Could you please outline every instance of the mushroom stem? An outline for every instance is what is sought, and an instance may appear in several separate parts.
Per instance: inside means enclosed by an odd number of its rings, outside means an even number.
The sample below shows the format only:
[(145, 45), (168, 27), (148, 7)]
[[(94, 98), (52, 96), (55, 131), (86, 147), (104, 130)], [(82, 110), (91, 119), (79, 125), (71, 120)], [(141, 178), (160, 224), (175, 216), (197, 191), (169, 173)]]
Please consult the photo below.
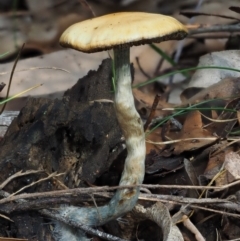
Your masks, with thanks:
[[(142, 121), (138, 113), (135, 108), (134, 100), (132, 92), (132, 81), (130, 63), (130, 51), (129, 47), (121, 47), (114, 48), (114, 57), (115, 67), (116, 81), (115, 102), (115, 106), (117, 118), (125, 139), (128, 154), (125, 163), (124, 169), (121, 180), (119, 185), (128, 185), (141, 184), (143, 180), (145, 171), (145, 162), (144, 164), (146, 150), (145, 143), (145, 139)], [(124, 192), (129, 192), (129, 190), (125, 190)]]
[[(145, 142), (145, 138), (142, 121), (138, 113), (135, 108), (131, 85), (132, 81), (130, 67), (130, 62), (129, 58), (130, 52), (129, 47), (121, 47), (114, 48), (115, 69), (116, 77), (115, 106), (116, 114), (126, 142), (127, 153), (128, 152), (119, 186), (120, 185), (132, 185), (141, 184), (143, 180), (145, 171), (145, 155), (146, 151)], [(111, 220), (116, 219), (132, 209), (135, 205), (138, 199), (139, 193), (139, 187), (119, 190), (117, 190), (114, 196), (107, 205), (99, 207), (93, 207), (89, 208), (85, 207), (75, 207), (71, 206), (66, 208), (62, 208), (60, 212), (62, 216), (66, 217), (70, 220), (88, 225), (101, 225)], [(56, 229), (58, 233), (62, 232), (60, 227)]]

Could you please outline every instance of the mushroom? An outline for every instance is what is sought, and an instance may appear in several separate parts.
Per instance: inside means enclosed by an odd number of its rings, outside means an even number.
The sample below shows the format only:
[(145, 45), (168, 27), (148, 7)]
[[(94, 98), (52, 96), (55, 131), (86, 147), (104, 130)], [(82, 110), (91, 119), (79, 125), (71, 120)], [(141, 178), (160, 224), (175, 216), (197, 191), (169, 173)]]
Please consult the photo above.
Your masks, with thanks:
[[(187, 34), (187, 30), (182, 24), (172, 17), (156, 14), (136, 12), (122, 12), (120, 13), (115, 13), (83, 21), (70, 26), (62, 35), (60, 39), (60, 45), (64, 47), (68, 47), (82, 52), (89, 53), (112, 49), (114, 53), (114, 62), (116, 86), (114, 104), (117, 118), (125, 140), (128, 154), (126, 159), (123, 173), (119, 185), (133, 185), (142, 184), (145, 171), (145, 155), (146, 151), (143, 124), (139, 115), (135, 108), (131, 86), (132, 82), (130, 67), (130, 46), (137, 45), (148, 44), (154, 42), (160, 42), (168, 40), (183, 39)], [(120, 216), (129, 211), (133, 208), (138, 198), (139, 192), (139, 187), (118, 190), (108, 205), (96, 208), (75, 208), (67, 214), (72, 213), (71, 217), (87, 225), (100, 225), (110, 220)]]

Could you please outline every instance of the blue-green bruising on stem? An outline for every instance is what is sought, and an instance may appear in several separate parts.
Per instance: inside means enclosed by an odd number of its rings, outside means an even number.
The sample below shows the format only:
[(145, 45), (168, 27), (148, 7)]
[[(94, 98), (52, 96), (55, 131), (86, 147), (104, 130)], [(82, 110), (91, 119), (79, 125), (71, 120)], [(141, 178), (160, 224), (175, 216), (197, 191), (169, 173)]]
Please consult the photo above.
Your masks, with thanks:
[[(114, 69), (116, 84), (114, 105), (117, 118), (125, 139), (126, 147), (128, 153), (125, 162), (124, 168), (119, 185), (119, 186), (126, 185), (135, 185), (142, 184), (145, 172), (145, 157), (146, 151), (145, 142), (145, 138), (142, 121), (138, 113), (135, 108), (131, 85), (132, 81), (129, 56), (130, 54), (129, 47), (120, 46), (114, 49)], [(113, 197), (107, 205), (96, 207), (76, 207), (72, 206), (68, 207), (64, 207), (59, 210), (61, 216), (66, 217), (70, 220), (90, 226), (99, 226), (119, 217), (132, 210), (138, 200), (139, 192), (139, 187), (124, 189), (118, 189)], [(72, 240), (70, 241), (81, 240), (87, 240), (83, 235), (81, 231), (77, 234), (72, 228), (62, 229), (61, 225), (57, 224), (55, 231), (59, 241)]]

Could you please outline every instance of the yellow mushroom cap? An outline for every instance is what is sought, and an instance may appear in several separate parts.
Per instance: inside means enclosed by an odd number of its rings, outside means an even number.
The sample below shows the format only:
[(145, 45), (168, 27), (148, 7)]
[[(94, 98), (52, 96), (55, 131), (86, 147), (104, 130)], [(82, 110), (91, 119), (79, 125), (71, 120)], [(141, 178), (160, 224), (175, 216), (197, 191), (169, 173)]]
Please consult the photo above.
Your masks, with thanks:
[(60, 39), (60, 44), (64, 47), (69, 47), (84, 52), (88, 53), (111, 49), (120, 45), (127, 45), (129, 46), (138, 45), (155, 42), (160, 42), (168, 40), (183, 39), (187, 34), (187, 28), (177, 20), (168, 16), (157, 14), (137, 12), (121, 12), (106, 15), (87, 20), (74, 24), (65, 30)]

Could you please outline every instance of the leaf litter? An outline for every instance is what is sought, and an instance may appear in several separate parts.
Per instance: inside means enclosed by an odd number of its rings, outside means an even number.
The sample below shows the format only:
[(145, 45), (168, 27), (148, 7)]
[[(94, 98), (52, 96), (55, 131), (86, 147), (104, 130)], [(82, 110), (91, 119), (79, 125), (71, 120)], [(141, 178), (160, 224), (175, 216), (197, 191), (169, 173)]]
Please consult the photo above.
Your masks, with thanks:
[[(150, 123), (146, 131), (146, 143), (147, 151), (145, 184), (162, 185), (162, 189), (148, 188), (149, 195), (144, 202), (141, 198), (134, 214), (128, 214), (123, 218), (129, 225), (122, 225), (120, 220), (104, 225), (104, 231), (123, 239), (132, 240), (140, 239), (149, 240), (160, 240), (164, 236), (167, 241), (172, 227), (179, 227), (177, 234), (172, 234), (180, 240), (227, 240), (240, 238), (238, 219), (235, 215), (239, 215), (239, 141), (239, 73), (220, 69), (204, 69), (188, 72), (190, 79), (179, 73), (169, 85), (169, 77), (138, 89), (133, 89), (137, 108), (143, 119), (147, 120), (151, 112)], [(117, 185), (122, 170), (125, 153), (124, 140), (116, 133), (116, 144), (112, 144), (112, 132), (101, 132), (97, 127), (93, 127), (92, 131), (74, 135), (75, 130), (74, 112), (61, 109), (57, 100), (41, 100), (39, 104), (33, 100), (23, 110), (20, 115), (10, 127), (8, 133), (1, 142), (2, 164), (8, 163), (1, 181), (22, 169), (29, 170), (29, 168), (47, 170), (49, 175), (55, 171), (68, 170), (65, 179), (55, 176), (50, 184), (38, 184), (38, 188), (25, 191), (39, 193), (64, 187), (73, 188), (94, 185)], [(12, 32), (6, 29), (1, 32), (3, 36), (2, 53), (14, 49), (12, 56), (22, 43), (26, 42), (26, 53), (35, 50), (45, 55), (35, 58), (28, 58), (19, 62), (18, 70), (38, 67), (39, 71), (24, 71), (24, 73), (15, 73), (11, 95), (22, 89), (27, 89), (27, 81), (33, 86), (37, 80), (45, 86), (31, 95), (62, 99), (63, 93), (91, 70), (96, 70), (101, 62), (109, 54), (86, 55), (69, 51), (61, 51), (56, 41), (61, 32), (72, 23), (91, 16), (91, 11), (85, 7), (71, 3), (66, 14), (64, 14), (65, 1), (55, 5), (53, 1), (44, 1), (38, 15), (39, 5), (33, 1), (27, 1), (28, 11), (17, 9), (18, 23), (15, 29), (16, 42), (12, 41)], [(196, 66), (199, 58), (199, 66), (221, 66), (239, 69), (239, 49), (229, 50), (228, 37), (236, 33), (226, 31), (221, 35), (212, 32), (193, 34), (185, 41), (182, 55), (177, 65), (173, 66), (149, 46), (134, 47), (131, 54), (134, 67), (134, 84), (142, 83), (149, 77), (154, 78), (174, 70)], [(228, 15), (230, 19), (220, 19), (215, 16), (196, 16), (193, 23), (213, 25), (232, 25), (240, 13), (231, 11), (227, 8), (237, 5), (237, 1), (226, 2), (212, 1), (203, 1), (198, 12), (210, 14), (217, 11), (219, 15)], [(89, 1), (93, 11), (97, 14), (110, 12), (114, 9), (147, 9), (151, 11), (157, 8), (155, 1), (151, 1), (147, 4), (140, 0), (129, 4), (120, 0), (114, 8), (109, 1), (103, 1), (100, 7)], [(25, 213), (22, 204), (15, 203), (14, 211), (20, 209), (20, 217), (10, 211), (10, 206), (0, 207), (15, 221), (15, 236), (21, 238), (23, 233), (29, 238), (34, 234), (25, 229), (21, 229), (20, 222), (24, 220), (28, 227), (36, 227), (30, 216)], [(25, 146), (19, 143), (17, 158), (23, 161), (30, 157), (25, 164), (17, 164), (9, 158), (12, 154), (3, 149), (13, 150), (7, 140), (17, 136), (24, 136), (25, 131), (29, 136)], [(12, 194), (31, 183), (46, 177), (34, 175), (29, 179), (20, 177), (21, 182), (11, 182), (5, 191)], [(91, 114), (92, 121), (98, 118), (93, 113), (89, 114), (89, 108), (97, 109), (113, 103), (97, 102), (93, 99), (90, 107), (83, 106), (79, 108), (86, 119)], [(175, 41), (156, 45), (171, 57), (178, 47)], [(54, 71), (41, 71), (41, 66), (51, 66), (72, 72), (71, 74)], [(150, 195), (163, 195), (169, 199), (163, 203), (160, 197), (155, 204), (150, 201)], [(49, 119), (36, 108), (53, 114), (55, 109), (59, 120)], [(94, 202), (88, 201), (89, 205), (99, 205), (105, 201), (94, 194)], [(90, 152), (99, 162), (99, 166), (92, 166), (88, 160)], [(30, 14), (36, 17), (31, 20), (32, 28), (27, 28), (24, 22)], [(8, 72), (13, 63), (0, 65), (0, 72)], [(11, 26), (12, 20), (3, 13), (2, 18), (5, 26)], [(51, 160), (56, 154), (59, 158), (60, 164), (55, 160), (48, 163), (39, 157), (46, 153), (44, 158)], [(176, 11), (185, 10), (184, 3), (177, 3), (172, 5)], [(155, 215), (160, 212), (166, 213), (165, 219), (157, 221)], [(57, 146), (62, 137), (64, 141), (59, 145), (65, 147), (68, 153), (63, 153)], [(179, 202), (187, 199), (199, 200), (197, 204)], [(61, 198), (61, 203), (72, 204), (77, 201)], [(160, 96), (156, 108), (151, 108), (156, 95)], [(44, 143), (51, 143), (51, 152), (47, 152)], [(81, 155), (76, 144), (80, 139), (82, 144)], [(38, 212), (34, 212), (38, 224), (42, 222)], [(97, 232), (92, 234), (96, 240), (102, 240)], [(209, 188), (196, 191), (196, 186), (204, 186)], [(82, 122), (81, 130), (86, 130), (87, 122)], [(62, 104), (67, 106), (67, 95), (64, 96)], [(38, 234), (38, 239), (45, 232), (44, 227)], [(188, 23), (185, 17), (177, 15), (183, 22)], [(31, 132), (31, 128), (39, 131), (37, 136)], [(47, 193), (45, 203), (52, 201)], [(163, 6), (167, 6), (165, 1), (156, 1)], [(199, 1), (192, 1), (191, 10)], [(208, 39), (210, 34), (215, 35), (215, 39)], [(40, 38), (36, 39), (36, 33), (42, 33)], [(111, 99), (110, 96), (101, 96), (102, 99)], [(107, 153), (106, 142), (111, 147)], [(42, 127), (47, 137), (41, 134)], [(8, 78), (1, 76), (3, 82)], [(6, 228), (8, 220), (3, 222)], [(90, 169), (94, 175), (88, 174)], [(184, 189), (188, 185), (193, 188)], [(210, 199), (213, 203), (205, 203)], [(66, 119), (67, 114), (72, 120)], [(84, 137), (89, 143), (83, 142)], [(71, 149), (67, 144), (70, 140)], [(78, 162), (84, 159), (84, 164)], [(94, 141), (101, 140), (102, 144)], [(163, 11), (169, 12), (166, 7)], [(44, 18), (46, 23), (41, 24)]]

